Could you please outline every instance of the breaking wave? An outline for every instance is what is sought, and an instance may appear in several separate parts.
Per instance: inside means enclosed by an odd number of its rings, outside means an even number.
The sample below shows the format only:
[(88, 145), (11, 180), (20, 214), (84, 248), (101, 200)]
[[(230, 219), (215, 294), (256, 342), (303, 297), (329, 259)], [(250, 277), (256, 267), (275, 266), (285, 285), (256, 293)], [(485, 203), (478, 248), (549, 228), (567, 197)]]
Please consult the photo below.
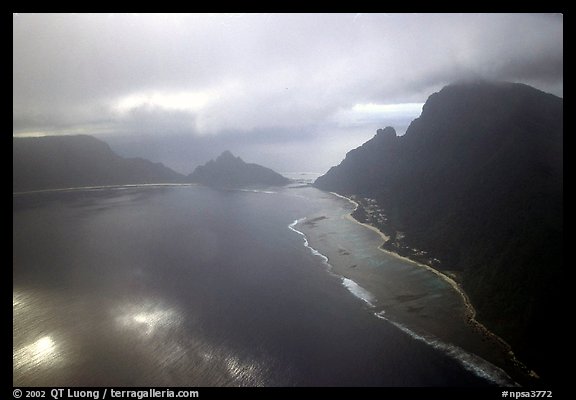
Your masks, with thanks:
[[(417, 333), (400, 323), (387, 318), (384, 311), (373, 313), (378, 318), (387, 321), (414, 339), (424, 343), (456, 360), (462, 367), (479, 377), (484, 379), (499, 386), (519, 386), (505, 371), (480, 357), (474, 354), (468, 352), (453, 344), (444, 342), (437, 338), (430, 335), (421, 334)], [(303, 237), (305, 247), (309, 249), (313, 255), (320, 257), (328, 267), (329, 273), (341, 279), (342, 284), (355, 296), (363, 301), (373, 308), (375, 299), (373, 295), (354, 281), (336, 274), (331, 271), (332, 267), (327, 256), (310, 246), (305, 234), (294, 227), (306, 219), (305, 217), (289, 224), (289, 229), (297, 233)]]
[(413, 338), (426, 344), (448, 355), (457, 361), (464, 368), (479, 377), (487, 380), (499, 386), (519, 386), (505, 371), (480, 357), (474, 354), (468, 352), (456, 345), (444, 342), (433, 336), (424, 334), (417, 333), (400, 323), (387, 318), (384, 311), (373, 313), (378, 318), (385, 320)]
[(339, 275), (332, 272), (332, 267), (327, 256), (310, 246), (305, 234), (294, 227), (307, 218), (301, 218), (303, 219), (296, 220), (288, 226), (290, 230), (294, 231), (303, 237), (304, 241), (304, 246), (310, 250), (313, 255), (320, 257), (327, 266), (330, 274), (340, 279), (343, 286), (356, 297), (362, 300), (371, 307), (374, 307), (374, 296), (368, 291), (352, 280)]

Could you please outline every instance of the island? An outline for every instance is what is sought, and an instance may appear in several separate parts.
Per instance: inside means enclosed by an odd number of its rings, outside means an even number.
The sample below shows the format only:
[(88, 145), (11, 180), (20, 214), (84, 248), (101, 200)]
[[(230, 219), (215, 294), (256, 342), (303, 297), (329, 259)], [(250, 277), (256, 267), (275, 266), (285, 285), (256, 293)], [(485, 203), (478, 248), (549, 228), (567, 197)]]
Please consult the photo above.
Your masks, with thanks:
[(270, 169), (257, 164), (249, 163), (244, 162), (240, 157), (236, 157), (229, 151), (225, 151), (214, 160), (211, 160), (204, 165), (197, 167), (187, 178), (188, 182), (197, 183), (209, 186), (228, 187), (265, 186), (282, 186), (288, 184), (291, 180)]
[(562, 289), (565, 278), (562, 259), (563, 219), (563, 99), (522, 84), (499, 82), (474, 81), (452, 84), (431, 95), (425, 103), (420, 117), (413, 121), (403, 136), (398, 136), (392, 127), (378, 130), (372, 139), (348, 153), (343, 161), (315, 181), (315, 186), (350, 198), (358, 204), (353, 217), (379, 229), (386, 238), (383, 249), (434, 268), (457, 283), (465, 292), (475, 310), (475, 318), (511, 347), (518, 357), (546, 381), (560, 378), (556, 357), (562, 351), (563, 341), (558, 341), (555, 326), (564, 302)]

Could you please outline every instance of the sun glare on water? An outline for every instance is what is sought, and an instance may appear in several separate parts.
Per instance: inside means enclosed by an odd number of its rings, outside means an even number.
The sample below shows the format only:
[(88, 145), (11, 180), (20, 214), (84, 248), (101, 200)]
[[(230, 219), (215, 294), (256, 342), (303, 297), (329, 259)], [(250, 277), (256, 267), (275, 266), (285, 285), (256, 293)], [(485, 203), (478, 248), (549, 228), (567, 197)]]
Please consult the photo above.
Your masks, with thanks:
[(15, 368), (27, 368), (43, 366), (47, 366), (53, 363), (58, 357), (56, 344), (51, 336), (44, 336), (31, 344), (23, 347), (17, 350), (13, 353), (13, 362)]

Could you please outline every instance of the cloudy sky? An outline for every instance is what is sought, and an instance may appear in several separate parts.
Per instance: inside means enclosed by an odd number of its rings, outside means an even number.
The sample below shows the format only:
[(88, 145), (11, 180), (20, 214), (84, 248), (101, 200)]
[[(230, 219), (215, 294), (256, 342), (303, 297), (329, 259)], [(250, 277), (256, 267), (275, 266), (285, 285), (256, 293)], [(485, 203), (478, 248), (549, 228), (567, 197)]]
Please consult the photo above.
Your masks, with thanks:
[(145, 157), (186, 173), (227, 149), (249, 162), (257, 162), (282, 172), (297, 171), (323, 172), (341, 161), (346, 152), (374, 136), (376, 129), (391, 125), (402, 135), (411, 120), (418, 116), (427, 97), (447, 84), (461, 79), (480, 78), (522, 82), (563, 97), (563, 16), (558, 14), (13, 14), (13, 136), (89, 134), (106, 140), (120, 155)]

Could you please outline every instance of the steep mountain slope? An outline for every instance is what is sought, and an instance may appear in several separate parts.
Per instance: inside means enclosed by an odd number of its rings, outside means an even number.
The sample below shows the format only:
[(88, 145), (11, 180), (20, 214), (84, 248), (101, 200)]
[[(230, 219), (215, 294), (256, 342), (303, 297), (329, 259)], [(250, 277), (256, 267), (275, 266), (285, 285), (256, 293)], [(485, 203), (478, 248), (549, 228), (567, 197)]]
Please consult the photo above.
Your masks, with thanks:
[(392, 128), (380, 129), (375, 137), (357, 149), (350, 151), (340, 165), (332, 168), (314, 184), (321, 189), (376, 199), (385, 216), (380, 227), (393, 237), (384, 247), (401, 252), (413, 248), (425, 251), (429, 260), (439, 258), (436, 267), (461, 271), (462, 284), (477, 309), (479, 320), (512, 344), (517, 353), (549, 379), (553, 379), (554, 349), (558, 342), (550, 329), (562, 299), (563, 161), (563, 100), (525, 85), (506, 83), (471, 82), (451, 85), (430, 96), (424, 106), (421, 116), (412, 122), (404, 136), (398, 138)]
[(181, 182), (185, 177), (159, 163), (155, 163), (139, 158), (124, 158), (115, 154), (106, 143), (93, 137), (84, 135), (76, 136), (61, 136), (30, 138), (13, 138), (13, 192), (34, 190), (101, 185), (153, 183), (168, 183)]

